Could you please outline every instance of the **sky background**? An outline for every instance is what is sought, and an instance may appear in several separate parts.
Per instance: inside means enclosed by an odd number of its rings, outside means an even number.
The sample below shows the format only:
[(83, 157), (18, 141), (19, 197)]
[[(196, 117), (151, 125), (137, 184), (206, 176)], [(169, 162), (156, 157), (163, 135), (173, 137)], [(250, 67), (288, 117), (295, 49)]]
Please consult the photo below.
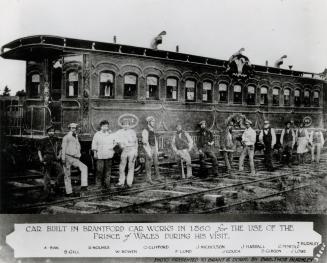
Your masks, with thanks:
[[(8, 0), (0, 0), (0, 46), (20, 37), (40, 34), (53, 35), (107, 42), (111, 42), (115, 34), (119, 43), (145, 47), (149, 47), (152, 38), (163, 30), (167, 32), (160, 49), (175, 51), (175, 46), (179, 44), (180, 52), (222, 59), (226, 59), (242, 47), (246, 48), (244, 54), (250, 58), (251, 63), (264, 65), (267, 59), (270, 65), (285, 53), (288, 57), (282, 67), (286, 68), (293, 64), (293, 69), (318, 73), (323, 71), (327, 66), (327, 0), (184, 0)], [(0, 94), (6, 84), (12, 91), (13, 96), (18, 90), (25, 89), (25, 62), (19, 61), (7, 60), (0, 58)]]

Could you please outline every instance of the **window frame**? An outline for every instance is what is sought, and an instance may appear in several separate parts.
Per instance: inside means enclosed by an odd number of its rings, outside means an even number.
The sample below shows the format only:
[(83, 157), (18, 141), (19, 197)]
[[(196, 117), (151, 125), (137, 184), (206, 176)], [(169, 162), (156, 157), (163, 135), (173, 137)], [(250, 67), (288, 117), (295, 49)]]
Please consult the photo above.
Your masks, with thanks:
[[(77, 98), (79, 97), (80, 79), (79, 73), (78, 70), (69, 70), (71, 71), (67, 71), (66, 78), (66, 92), (65, 94), (67, 98)], [(70, 96), (69, 93), (69, 89), (71, 82), (75, 83), (73, 85), (74, 91), (74, 95)], [(70, 79), (69, 77), (71, 73), (75, 73), (77, 76), (77, 81), (70, 81)], [(75, 88), (76, 90), (76, 95), (75, 92)], [(75, 85), (76, 83), (76, 87)]]
[[(298, 88), (294, 90), (294, 106), (296, 107), (300, 107), (301, 105), (301, 89)], [(296, 92), (299, 91), (299, 96), (296, 96)], [(297, 102), (296, 98), (297, 100), (297, 97), (299, 101)]]
[[(268, 98), (269, 88), (266, 86), (261, 86), (260, 88), (260, 104), (261, 106), (265, 106), (268, 105), (269, 101)], [(261, 103), (262, 101), (262, 96), (265, 95), (264, 103)], [(264, 93), (266, 94), (262, 93), (262, 89), (266, 89), (266, 93)]]
[[(167, 77), (165, 82), (166, 86), (166, 100), (169, 101), (178, 101), (179, 89), (178, 91), (179, 87), (179, 79), (177, 77), (173, 76), (168, 76), (170, 77)], [(175, 88), (172, 86), (168, 86), (168, 79), (172, 79), (176, 81), (176, 98), (175, 100), (172, 96), (172, 98), (168, 98), (167, 96), (168, 92), (168, 87), (172, 87)], [(172, 93), (173, 95), (173, 92)]]
[[(151, 74), (149, 75), (147, 75), (145, 79), (146, 89), (146, 100), (159, 100), (160, 94), (159, 96), (160, 88), (160, 80), (159, 76)], [(148, 91), (150, 95), (150, 93), (148, 82), (148, 78), (156, 78), (157, 82), (157, 84), (156, 89), (157, 89), (156, 93), (156, 97), (148, 97)]]
[[(218, 85), (218, 93), (219, 99), (217, 100), (221, 103), (228, 103), (228, 91), (229, 87), (228, 83), (224, 82), (220, 82)], [(224, 92), (226, 93), (226, 100), (221, 100), (221, 93)], [(222, 84), (226, 85), (226, 89), (225, 91), (221, 91), (220, 89), (220, 85)]]
[[(185, 82), (185, 102), (196, 102), (196, 87), (197, 83), (195, 79), (186, 79)], [(187, 87), (186, 84), (189, 80), (190, 81), (194, 83), (193, 92), (193, 100), (189, 100), (187, 99), (187, 95), (188, 89), (191, 89)]]
[[(318, 90), (314, 90), (313, 93), (313, 106), (316, 107), (320, 107), (320, 91)], [(319, 103), (316, 103), (315, 97), (315, 93), (319, 93), (318, 94), (317, 102)]]
[[(242, 104), (243, 102), (243, 96), (242, 92), (243, 92), (243, 88), (242, 85), (237, 83), (238, 84), (234, 84), (233, 87), (233, 104)], [(236, 86), (240, 86), (241, 90), (241, 91), (236, 93), (240, 93), (240, 101), (238, 102), (236, 102), (235, 97), (235, 92), (236, 94), (235, 89)]]
[[(115, 79), (116, 81), (115, 77), (116, 77), (114, 72), (113, 72), (109, 70), (104, 70), (100, 72), (99, 73), (99, 96), (100, 98), (111, 99), (115, 98)], [(112, 86), (112, 92), (111, 90), (112, 95), (110, 96), (105, 96), (105, 93), (102, 94), (101, 89), (102, 91), (102, 87), (101, 84), (106, 82), (101, 82), (101, 74), (103, 74), (104, 73), (108, 73), (112, 75), (112, 81), (113, 79)]]
[[(291, 106), (291, 89), (289, 88), (284, 88), (283, 91), (283, 100), (284, 106)], [(288, 96), (286, 95), (285, 94), (286, 89), (289, 93), (288, 98), (288, 103), (286, 103), (285, 96)]]
[[(309, 89), (305, 89), (303, 93), (303, 101), (304, 107), (310, 107), (311, 105), (311, 93)], [(306, 92), (308, 92), (309, 96), (307, 98), (306, 96)], [(305, 99), (308, 98), (307, 100)]]
[[(272, 94), (272, 105), (275, 106), (280, 106), (280, 94), (281, 88), (277, 87), (273, 87)], [(278, 103), (275, 103), (274, 100), (274, 96), (278, 96)], [(278, 95), (274, 95), (274, 90), (278, 90)]]
[[(247, 105), (256, 105), (256, 86), (254, 84), (250, 84), (248, 85), (247, 86), (247, 91), (246, 89), (247, 93), (247, 96), (246, 101)], [(249, 103), (249, 94), (254, 94), (253, 102)], [(254, 93), (249, 93), (249, 87), (253, 87)]]
[[(201, 97), (201, 101), (205, 103), (212, 103), (213, 101), (213, 88), (214, 84), (213, 81), (209, 80), (204, 80), (202, 83), (202, 90)], [(208, 91), (206, 95), (207, 95), (207, 100), (203, 100), (204, 92), (204, 83), (210, 83), (211, 87), (210, 92), (211, 90), (211, 97), (209, 101), (208, 97)]]
[[(124, 74), (123, 79), (123, 99), (136, 100), (137, 100), (138, 96), (138, 90), (139, 78), (137, 74), (133, 72), (127, 72), (129, 73)], [(125, 94), (126, 89), (126, 85), (135, 85), (135, 95), (133, 96), (126, 96)], [(126, 84), (125, 81), (126, 76), (129, 76), (127, 75), (134, 76), (136, 79), (136, 83), (134, 84)]]
[[(41, 92), (41, 74), (38, 72), (31, 72), (29, 79), (30, 77), (29, 84), (30, 82), (29, 93), (29, 97), (32, 98), (40, 98)], [(39, 81), (37, 82), (33, 82), (33, 76), (36, 76), (34, 75), (38, 75)], [(37, 92), (36, 93), (32, 92), (33, 89), (33, 92), (36, 88), (37, 90)], [(37, 86), (35, 86), (36, 84), (33, 83), (38, 83)]]

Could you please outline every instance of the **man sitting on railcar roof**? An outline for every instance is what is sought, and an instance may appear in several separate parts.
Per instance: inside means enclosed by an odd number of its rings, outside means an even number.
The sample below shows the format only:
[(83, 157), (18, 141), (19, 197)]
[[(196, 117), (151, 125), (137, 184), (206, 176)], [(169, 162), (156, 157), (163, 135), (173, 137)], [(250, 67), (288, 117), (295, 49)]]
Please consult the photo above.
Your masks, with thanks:
[(215, 176), (218, 176), (218, 163), (217, 158), (213, 150), (214, 144), (214, 138), (212, 132), (208, 129), (206, 127), (206, 121), (202, 120), (199, 124), (201, 127), (199, 134), (198, 142), (197, 146), (199, 150), (200, 166), (200, 172), (202, 173), (204, 170), (205, 157), (207, 156), (212, 159), (213, 167), (213, 172)]
[(71, 179), (71, 166), (78, 167), (81, 172), (81, 192), (87, 191), (88, 181), (88, 167), (79, 160), (81, 156), (81, 146), (78, 139), (77, 130), (77, 123), (72, 123), (68, 126), (70, 130), (63, 138), (62, 143), (62, 162), (64, 166), (64, 171), (65, 175), (64, 180), (66, 191), (66, 195), (70, 197), (74, 195), (72, 190)]

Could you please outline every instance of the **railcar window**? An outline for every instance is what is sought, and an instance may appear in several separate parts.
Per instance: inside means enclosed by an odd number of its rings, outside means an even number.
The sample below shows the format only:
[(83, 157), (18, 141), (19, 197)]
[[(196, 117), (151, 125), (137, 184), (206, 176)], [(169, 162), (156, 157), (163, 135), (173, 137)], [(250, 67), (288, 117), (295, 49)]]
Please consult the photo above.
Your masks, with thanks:
[(190, 80), (186, 80), (185, 89), (185, 100), (188, 101), (195, 101), (195, 81)]
[(219, 86), (219, 101), (222, 102), (226, 102), (228, 101), (227, 92), (227, 84), (225, 83), (220, 83)]
[(128, 74), (129, 75), (125, 75), (124, 80), (124, 98), (127, 99), (136, 99), (137, 97), (137, 77), (136, 75)]
[(203, 83), (202, 100), (204, 102), (212, 102), (212, 83), (207, 81), (206, 81), (204, 82)]
[(274, 88), (273, 91), (273, 105), (278, 106), (279, 106), (279, 88)]
[(159, 98), (158, 77), (152, 76), (148, 76), (146, 82), (147, 80), (147, 84), (146, 97), (147, 99), (156, 100), (160, 99)]
[(30, 97), (35, 98), (35, 97), (39, 97), (40, 93), (40, 75), (38, 74), (33, 74), (31, 77), (30, 93)]
[(290, 89), (284, 89), (284, 105), (286, 106), (290, 106)]
[(261, 87), (260, 92), (260, 104), (263, 105), (268, 105), (268, 88), (266, 87)]
[(173, 78), (167, 78), (166, 96), (167, 100), (177, 100), (178, 96), (178, 88), (177, 79)]
[(301, 105), (300, 90), (298, 89), (296, 89), (294, 95), (294, 102), (295, 106), (299, 107)]
[(314, 91), (314, 96), (313, 100), (314, 106), (319, 107), (319, 91)]
[(77, 97), (78, 95), (78, 73), (76, 72), (70, 72), (68, 75), (68, 79), (67, 83), (66, 94), (67, 97)]
[(255, 105), (255, 87), (253, 86), (248, 86), (247, 89), (247, 104), (251, 105)]
[(241, 103), (242, 103), (242, 89), (241, 85), (234, 85), (234, 103), (238, 104)]
[(305, 90), (304, 93), (304, 106), (310, 106), (310, 94), (309, 90)]
[(101, 72), (100, 75), (100, 95), (101, 97), (112, 98), (114, 97), (114, 76), (112, 73), (108, 72)]

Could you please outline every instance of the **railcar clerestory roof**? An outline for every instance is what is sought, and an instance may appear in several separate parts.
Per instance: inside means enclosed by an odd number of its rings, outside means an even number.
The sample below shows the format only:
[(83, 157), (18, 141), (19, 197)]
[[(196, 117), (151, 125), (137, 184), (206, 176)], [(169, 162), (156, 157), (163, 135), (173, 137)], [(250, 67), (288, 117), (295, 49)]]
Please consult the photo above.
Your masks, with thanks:
[[(210, 66), (223, 67), (226, 65), (227, 60), (222, 60), (176, 52), (161, 50), (156, 50), (149, 48), (119, 44), (85, 40), (57, 36), (43, 35), (38, 35), (19, 38), (1, 47), (1, 57), (7, 59), (24, 60), (26, 61), (33, 60), (37, 61), (46, 58), (56, 58), (61, 55), (78, 51), (114, 53), (155, 58), (169, 60), (179, 61), (187, 63), (191, 63), (202, 64)], [(294, 76), (303, 76), (304, 74), (313, 77), (319, 75), (314, 73), (291, 70), (265, 66), (259, 65), (253, 65), (253, 69), (258, 72), (271, 73)]]

